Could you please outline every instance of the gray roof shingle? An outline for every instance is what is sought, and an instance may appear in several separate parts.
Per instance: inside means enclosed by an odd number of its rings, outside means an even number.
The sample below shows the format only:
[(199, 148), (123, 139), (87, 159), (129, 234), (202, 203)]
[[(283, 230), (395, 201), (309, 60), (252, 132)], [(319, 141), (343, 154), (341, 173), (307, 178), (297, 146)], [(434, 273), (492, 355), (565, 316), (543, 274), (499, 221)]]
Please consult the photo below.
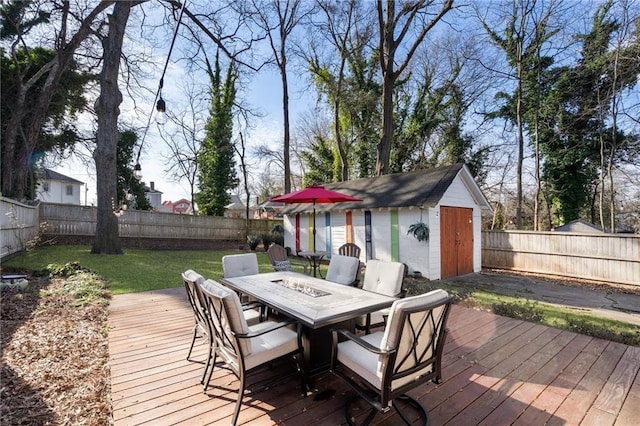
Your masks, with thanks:
[[(436, 206), (464, 165), (458, 164), (449, 166), (443, 166), (425, 170), (420, 170), (341, 182), (325, 184), (326, 188), (353, 196), (362, 199), (362, 202), (348, 202), (332, 204), (316, 204), (317, 211), (368, 209), (386, 207), (396, 208), (405, 207)], [(281, 212), (285, 214), (294, 214), (311, 210), (311, 204), (292, 204), (286, 206)]]

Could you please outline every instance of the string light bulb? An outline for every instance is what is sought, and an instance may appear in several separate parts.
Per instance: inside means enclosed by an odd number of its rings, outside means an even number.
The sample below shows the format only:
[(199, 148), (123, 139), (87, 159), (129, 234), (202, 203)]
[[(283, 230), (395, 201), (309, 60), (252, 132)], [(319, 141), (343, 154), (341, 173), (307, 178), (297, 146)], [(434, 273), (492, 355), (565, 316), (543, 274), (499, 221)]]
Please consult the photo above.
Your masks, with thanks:
[(133, 172), (133, 176), (138, 180), (140, 180), (142, 177), (141, 167), (138, 161), (134, 167)]
[(166, 123), (166, 104), (160, 93), (156, 106), (157, 115), (156, 116), (156, 121), (157, 123), (162, 125)]

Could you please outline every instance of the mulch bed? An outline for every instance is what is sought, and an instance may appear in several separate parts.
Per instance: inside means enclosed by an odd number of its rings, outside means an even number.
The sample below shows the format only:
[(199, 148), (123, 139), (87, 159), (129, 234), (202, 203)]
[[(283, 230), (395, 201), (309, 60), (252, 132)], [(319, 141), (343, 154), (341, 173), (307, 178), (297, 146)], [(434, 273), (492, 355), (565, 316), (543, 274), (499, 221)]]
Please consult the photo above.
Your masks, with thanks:
[(37, 425), (58, 424), (107, 425), (112, 423), (110, 400), (110, 386), (107, 319), (108, 308), (107, 304), (88, 304), (76, 307), (69, 294), (54, 291), (65, 283), (65, 279), (51, 279), (40, 277), (29, 277), (29, 287), (24, 292), (3, 294), (0, 300), (1, 336), (2, 353), (0, 367), (0, 425)]

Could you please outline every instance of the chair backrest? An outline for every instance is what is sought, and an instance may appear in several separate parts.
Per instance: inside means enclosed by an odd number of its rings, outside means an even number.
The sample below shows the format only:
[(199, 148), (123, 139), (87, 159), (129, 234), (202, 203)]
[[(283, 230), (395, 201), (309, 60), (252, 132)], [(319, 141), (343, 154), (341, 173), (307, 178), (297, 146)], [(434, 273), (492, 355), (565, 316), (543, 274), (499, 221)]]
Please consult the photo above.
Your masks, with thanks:
[(332, 282), (347, 285), (355, 284), (360, 264), (359, 259), (354, 257), (339, 255), (340, 254), (331, 256), (331, 258), (325, 279)]
[(275, 261), (284, 261), (288, 260), (287, 250), (282, 246), (278, 244), (274, 243), (268, 248), (267, 253), (268, 257), (273, 265)]
[(189, 302), (193, 311), (196, 323), (200, 324), (204, 327), (207, 323), (206, 316), (203, 305), (202, 296), (200, 290), (200, 286), (205, 280), (203, 276), (192, 270), (186, 270), (182, 275)]
[(231, 278), (240, 276), (253, 275), (258, 274), (259, 270), (257, 256), (255, 253), (245, 253), (247, 254), (227, 255), (222, 257), (223, 274), (225, 278)]
[(279, 244), (273, 243), (267, 251), (267, 254), (275, 271), (293, 271), (291, 263), (288, 257), (287, 250)]
[(361, 250), (359, 246), (353, 243), (344, 243), (338, 250), (338, 254), (346, 256), (349, 256), (359, 258), (360, 256)]
[(435, 290), (425, 294), (396, 300), (391, 307), (386, 327), (380, 344), (380, 348), (391, 349), (397, 349), (387, 358), (381, 356), (378, 365), (378, 372), (381, 376), (382, 382), (389, 385), (389, 389), (383, 389), (383, 392), (396, 392), (400, 389), (409, 388), (429, 380), (441, 379), (441, 359), (446, 333), (445, 326), (452, 299), (444, 290)]
[(209, 279), (202, 283), (202, 293), (208, 312), (211, 317), (210, 323), (213, 328), (211, 331), (216, 337), (217, 347), (220, 353), (225, 357), (226, 361), (236, 365), (240, 364), (239, 357), (247, 356), (251, 354), (251, 343), (249, 339), (236, 339), (235, 333), (244, 334), (249, 332), (249, 328), (244, 316), (240, 300), (236, 293), (219, 283)]
[(364, 279), (362, 288), (365, 290), (389, 296), (398, 296), (402, 291), (402, 287), (405, 267), (403, 263), (377, 260), (369, 260), (366, 264)]

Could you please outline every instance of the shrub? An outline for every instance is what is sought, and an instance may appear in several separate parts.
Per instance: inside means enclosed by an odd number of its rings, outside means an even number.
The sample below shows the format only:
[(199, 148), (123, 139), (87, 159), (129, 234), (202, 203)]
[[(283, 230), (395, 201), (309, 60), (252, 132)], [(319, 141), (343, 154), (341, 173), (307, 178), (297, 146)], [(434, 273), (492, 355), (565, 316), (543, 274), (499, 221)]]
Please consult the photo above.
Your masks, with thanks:
[(261, 235), (261, 237), (264, 249), (266, 251), (269, 247), (273, 241), (273, 238), (271, 234), (267, 233)]
[(273, 234), (272, 237), (273, 242), (281, 246), (284, 246), (284, 236), (280, 234)]
[(526, 304), (505, 303), (495, 304), (493, 306), (493, 312), (500, 315), (531, 322), (542, 322), (544, 318), (544, 315), (541, 310), (537, 308), (536, 303), (527, 302)]
[(248, 237), (247, 235), (247, 240), (250, 250), (255, 251), (261, 240), (259, 236), (255, 235), (249, 235)]

